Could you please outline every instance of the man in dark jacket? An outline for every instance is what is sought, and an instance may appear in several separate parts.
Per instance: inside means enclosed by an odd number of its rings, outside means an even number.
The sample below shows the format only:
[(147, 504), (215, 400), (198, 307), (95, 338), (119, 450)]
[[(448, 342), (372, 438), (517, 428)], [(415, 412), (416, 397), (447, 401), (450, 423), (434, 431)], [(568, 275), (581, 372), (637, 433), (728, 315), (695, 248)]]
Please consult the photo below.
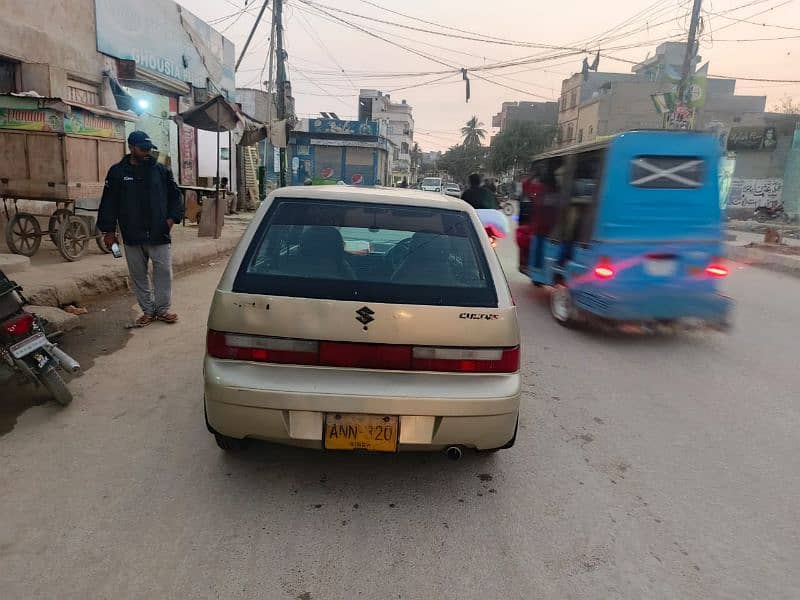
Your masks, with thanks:
[(497, 209), (497, 203), (493, 194), (487, 189), (481, 185), (481, 176), (478, 174), (470, 174), (469, 179), (470, 187), (462, 193), (461, 198), (476, 209)]
[[(133, 131), (128, 138), (130, 153), (109, 169), (99, 210), (97, 227), (104, 235), (104, 242), (109, 247), (117, 241), (116, 230), (118, 225), (125, 245), (125, 255), (135, 294), (143, 313), (136, 321), (136, 325), (142, 327), (158, 320), (168, 323), (177, 323), (177, 315), (170, 312), (172, 279), (171, 241), (170, 230), (183, 219), (183, 204), (181, 194), (169, 169), (157, 162), (150, 152), (156, 148), (147, 134), (142, 131)], [(148, 273), (148, 265), (151, 261), (153, 266), (153, 284), (151, 289)]]

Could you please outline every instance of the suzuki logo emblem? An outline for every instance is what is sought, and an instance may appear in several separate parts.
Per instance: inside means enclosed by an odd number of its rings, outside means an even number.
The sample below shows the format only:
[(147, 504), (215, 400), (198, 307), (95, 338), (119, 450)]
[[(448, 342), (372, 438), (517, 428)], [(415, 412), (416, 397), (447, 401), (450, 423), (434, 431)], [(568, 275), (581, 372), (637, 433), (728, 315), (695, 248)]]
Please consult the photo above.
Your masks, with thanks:
[(375, 320), (373, 317), (374, 311), (369, 308), (365, 306), (355, 312), (357, 315), (356, 320), (366, 326), (370, 323)]

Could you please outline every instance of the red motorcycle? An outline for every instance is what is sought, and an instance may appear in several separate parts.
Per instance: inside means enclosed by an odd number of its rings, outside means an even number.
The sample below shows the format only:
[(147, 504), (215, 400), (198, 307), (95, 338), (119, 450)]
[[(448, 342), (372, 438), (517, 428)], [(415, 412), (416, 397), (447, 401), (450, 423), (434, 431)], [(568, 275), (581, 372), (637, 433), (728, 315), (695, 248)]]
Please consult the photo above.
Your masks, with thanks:
[(27, 303), (19, 285), (8, 279), (4, 273), (0, 270), (0, 370), (6, 371), (3, 375), (19, 375), (23, 381), (37, 386), (43, 386), (58, 404), (67, 405), (72, 401), (72, 394), (59, 373), (59, 368), (73, 373), (80, 370), (80, 364), (59, 348), (48, 339), (44, 329), (44, 322), (37, 316), (22, 310)]

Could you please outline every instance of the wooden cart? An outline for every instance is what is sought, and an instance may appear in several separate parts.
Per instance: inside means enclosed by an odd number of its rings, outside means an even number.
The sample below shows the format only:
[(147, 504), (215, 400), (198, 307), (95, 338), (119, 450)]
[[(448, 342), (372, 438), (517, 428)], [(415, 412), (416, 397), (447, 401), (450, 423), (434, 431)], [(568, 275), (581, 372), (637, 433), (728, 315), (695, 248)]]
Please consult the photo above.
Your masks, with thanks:
[[(84, 256), (93, 238), (102, 252), (108, 252), (94, 223), (108, 169), (122, 158), (125, 152), (124, 119), (111, 116), (116, 111), (104, 111), (100, 115), (86, 109), (70, 107), (53, 99), (18, 98), (10, 96), (0, 96), (0, 193), (6, 218), (5, 239), (10, 251), (32, 257), (38, 250), (44, 237), (55, 243), (63, 257), (72, 262)], [(55, 202), (58, 208), (50, 214), (37, 216), (49, 217), (47, 230), (43, 231), (36, 214), (28, 207), (32, 201)], [(9, 209), (9, 202), (14, 206), (13, 215)]]

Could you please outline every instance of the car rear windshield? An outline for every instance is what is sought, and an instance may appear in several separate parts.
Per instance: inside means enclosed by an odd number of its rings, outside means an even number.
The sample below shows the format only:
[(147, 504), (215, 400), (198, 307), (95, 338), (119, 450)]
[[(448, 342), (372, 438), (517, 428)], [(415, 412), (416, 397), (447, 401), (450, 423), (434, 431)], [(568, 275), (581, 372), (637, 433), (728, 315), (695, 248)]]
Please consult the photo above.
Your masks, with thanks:
[(666, 189), (693, 189), (701, 187), (704, 183), (705, 175), (705, 161), (701, 158), (689, 156), (664, 156), (646, 155), (636, 157), (631, 163), (631, 184), (636, 187)]
[(465, 306), (497, 306), (497, 298), (487, 262), (472, 222), (466, 212), (432, 208), (303, 199), (277, 199), (267, 213), (246, 253), (234, 284), (235, 292), (338, 300), (429, 305)]

